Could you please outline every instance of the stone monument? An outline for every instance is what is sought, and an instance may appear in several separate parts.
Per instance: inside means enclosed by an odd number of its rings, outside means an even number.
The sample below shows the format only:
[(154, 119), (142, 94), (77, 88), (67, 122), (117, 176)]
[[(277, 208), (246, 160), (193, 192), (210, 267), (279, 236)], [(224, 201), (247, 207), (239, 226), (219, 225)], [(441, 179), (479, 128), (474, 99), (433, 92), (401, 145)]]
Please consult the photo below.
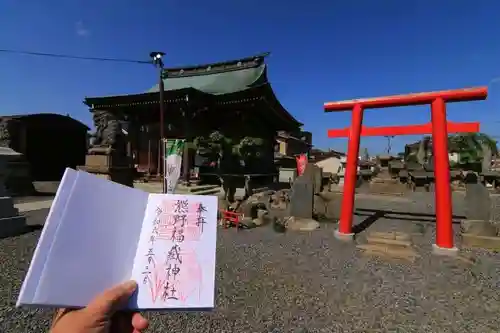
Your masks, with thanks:
[(88, 151), (86, 158), (85, 165), (77, 167), (80, 170), (85, 171), (118, 183), (128, 186), (133, 186), (134, 170), (126, 148), (127, 144), (126, 133), (123, 128), (121, 123), (116, 116), (107, 111), (95, 110), (93, 114), (94, 123), (96, 127), (96, 131), (93, 137), (93, 141), (91, 147)]
[(466, 192), (464, 200), (465, 202), (465, 211), (467, 219), (473, 220), (477, 220), (490, 221), (491, 200), (489, 190), (479, 181), (478, 175), (472, 172), (468, 172), (464, 178)]
[(8, 177), (4, 178), (2, 183), (6, 191), (11, 195), (32, 195), (35, 191), (32, 180), (30, 168), (29, 164), (26, 159), (24, 154), (15, 151), (12, 146), (13, 145), (12, 138), (15, 137), (20, 138), (18, 123), (16, 120), (6, 117), (2, 117), (0, 120), (0, 147), (5, 148), (8, 156), (5, 167), (7, 171)]
[(422, 168), (425, 163), (427, 158), (427, 154), (428, 140), (425, 138), (420, 141), (418, 151), (416, 155), (417, 160)]
[(485, 144), (482, 144), (481, 146), (482, 154), (482, 158), (481, 169), (482, 173), (490, 172), (491, 168), (492, 156), (492, 152), (489, 146)]
[(288, 216), (285, 220), (285, 225), (287, 229), (294, 230), (300, 230), (307, 231), (316, 229), (319, 227), (319, 223), (313, 219), (314, 206), (315, 202), (315, 196), (321, 192), (322, 188), (322, 169), (309, 162), (306, 166), (304, 173), (295, 180), (291, 190), (290, 203), (288, 207)]
[(9, 170), (8, 163), (13, 159), (19, 158), (20, 154), (9, 148), (5, 147), (0, 147), (0, 238), (18, 235), (20, 233), (26, 230), (26, 217), (19, 214), (18, 210), (14, 206), (12, 197), (8, 196), (5, 186), (5, 181), (8, 177)]
[(314, 184), (312, 178), (307, 176), (307, 171), (305, 171), (304, 174), (298, 177), (293, 184), (291, 194), (289, 209), (289, 215), (301, 218), (312, 218), (313, 211), (314, 195)]
[(465, 203), (465, 207), (466, 219), (461, 222), (461, 229), (463, 234), (479, 236), (497, 236), (497, 231), (495, 225), (491, 221), (491, 200), (489, 191), (479, 180), (477, 175), (470, 171), (465, 177), (466, 188)]

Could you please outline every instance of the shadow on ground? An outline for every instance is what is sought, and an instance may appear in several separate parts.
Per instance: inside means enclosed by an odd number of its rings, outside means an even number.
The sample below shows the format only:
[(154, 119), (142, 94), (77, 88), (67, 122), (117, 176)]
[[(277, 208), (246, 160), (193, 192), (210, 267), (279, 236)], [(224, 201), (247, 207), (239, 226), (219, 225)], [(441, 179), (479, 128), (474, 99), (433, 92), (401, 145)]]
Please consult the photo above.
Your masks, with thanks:
[[(380, 219), (384, 218), (394, 220), (406, 221), (418, 223), (428, 223), (432, 224), (436, 223), (436, 215), (434, 214), (418, 213), (389, 210), (369, 209), (357, 208), (354, 213), (354, 215), (367, 218), (357, 224), (353, 228), (353, 233), (360, 233), (367, 229), (373, 224)], [(452, 224), (460, 224), (460, 220), (465, 219), (465, 216), (457, 215), (452, 216), (453, 219)]]

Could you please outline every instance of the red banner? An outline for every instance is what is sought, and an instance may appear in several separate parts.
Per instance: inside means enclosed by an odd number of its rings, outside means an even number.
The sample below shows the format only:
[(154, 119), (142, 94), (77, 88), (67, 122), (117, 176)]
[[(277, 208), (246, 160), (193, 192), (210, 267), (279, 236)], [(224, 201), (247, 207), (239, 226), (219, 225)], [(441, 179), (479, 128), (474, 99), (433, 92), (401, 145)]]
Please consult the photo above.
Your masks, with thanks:
[(297, 168), (298, 177), (304, 173), (308, 160), (306, 155), (304, 154), (300, 154), (302, 155), (296, 156)]

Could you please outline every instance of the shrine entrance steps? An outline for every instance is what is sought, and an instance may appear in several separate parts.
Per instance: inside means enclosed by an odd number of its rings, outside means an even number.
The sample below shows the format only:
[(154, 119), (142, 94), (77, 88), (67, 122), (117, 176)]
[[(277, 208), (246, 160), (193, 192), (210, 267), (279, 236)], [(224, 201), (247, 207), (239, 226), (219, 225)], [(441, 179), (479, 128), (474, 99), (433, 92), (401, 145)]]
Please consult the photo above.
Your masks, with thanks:
[(187, 186), (183, 184), (179, 184), (177, 187), (175, 194), (180, 194), (201, 195), (215, 195), (220, 193), (221, 191), (221, 187), (217, 185), (193, 185)]
[[(221, 187), (217, 185), (199, 185), (193, 184), (188, 187), (181, 183), (177, 187), (175, 194), (208, 195), (218, 195), (221, 191)], [(162, 193), (162, 182), (135, 182), (134, 187), (150, 193)]]

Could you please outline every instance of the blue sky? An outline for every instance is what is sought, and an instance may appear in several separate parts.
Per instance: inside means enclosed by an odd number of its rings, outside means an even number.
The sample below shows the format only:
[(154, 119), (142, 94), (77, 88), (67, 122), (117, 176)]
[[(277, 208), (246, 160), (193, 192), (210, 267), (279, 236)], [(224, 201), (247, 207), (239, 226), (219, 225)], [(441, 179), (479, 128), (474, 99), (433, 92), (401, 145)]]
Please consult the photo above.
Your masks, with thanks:
[[(328, 139), (325, 134), (328, 128), (349, 126), (350, 113), (324, 114), (322, 106), (326, 101), (484, 85), (490, 85), (488, 101), (457, 104), (448, 106), (449, 119), (459, 121), (481, 121), (483, 131), (499, 136), (500, 77), (500, 33), (500, 2), (496, 0), (353, 0), (333, 1), (265, 0), (242, 1), (229, 0), (193, 1), (168, 0), (162, 1), (118, 0), (1, 0), (0, 5), (0, 48), (103, 57), (115, 57), (147, 60), (150, 51), (162, 50), (167, 53), (166, 66), (177, 66), (231, 59), (268, 51), (269, 74), (274, 89), (282, 104), (312, 132), (314, 144), (322, 148), (346, 149), (346, 141), (342, 139)], [(67, 60), (6, 54), (0, 53), (0, 103), (2, 115), (43, 112), (66, 113), (90, 125), (91, 119), (88, 110), (82, 103), (83, 97), (143, 92), (155, 84), (158, 73), (152, 66), (101, 62)], [(364, 124), (368, 126), (418, 124), (430, 121), (428, 106), (366, 111)], [(384, 151), (386, 138), (363, 138), (361, 145), (373, 153)], [(412, 137), (398, 137), (393, 140), (393, 150), (400, 150)]]

